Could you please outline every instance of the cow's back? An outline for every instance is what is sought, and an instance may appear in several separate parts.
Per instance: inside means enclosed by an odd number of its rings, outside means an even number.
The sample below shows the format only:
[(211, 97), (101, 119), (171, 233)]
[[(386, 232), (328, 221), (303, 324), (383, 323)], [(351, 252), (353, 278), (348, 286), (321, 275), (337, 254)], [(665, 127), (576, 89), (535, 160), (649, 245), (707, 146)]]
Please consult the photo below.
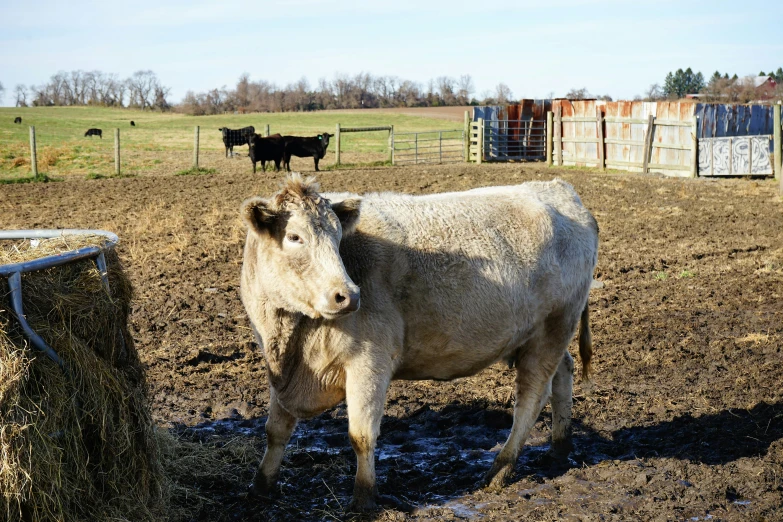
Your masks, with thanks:
[(404, 352), (398, 378), (449, 378), (471, 374), (499, 359), (510, 358), (547, 316), (561, 309), (584, 305), (597, 257), (597, 225), (568, 183), (556, 181), (418, 197), (393, 194), (368, 195), (364, 198), (357, 233), (344, 238), (341, 253), (348, 272), (361, 289), (365, 317), (387, 318), (391, 323), (403, 325)]

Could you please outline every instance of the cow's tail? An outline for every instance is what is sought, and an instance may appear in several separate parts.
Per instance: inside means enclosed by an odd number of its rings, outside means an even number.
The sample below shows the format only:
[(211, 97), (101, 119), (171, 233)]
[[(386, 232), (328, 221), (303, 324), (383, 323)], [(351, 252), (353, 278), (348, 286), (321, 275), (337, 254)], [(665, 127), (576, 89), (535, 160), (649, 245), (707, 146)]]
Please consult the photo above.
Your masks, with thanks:
[(591, 364), (592, 354), (592, 342), (589, 321), (589, 305), (586, 301), (581, 317), (579, 331), (579, 352), (582, 365), (582, 383), (590, 383)]

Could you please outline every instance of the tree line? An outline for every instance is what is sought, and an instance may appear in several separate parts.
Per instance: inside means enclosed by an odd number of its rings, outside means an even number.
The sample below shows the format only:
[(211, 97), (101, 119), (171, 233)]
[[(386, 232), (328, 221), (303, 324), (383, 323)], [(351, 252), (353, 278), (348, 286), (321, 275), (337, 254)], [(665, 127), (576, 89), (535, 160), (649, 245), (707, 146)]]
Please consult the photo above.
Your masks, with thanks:
[(233, 88), (221, 87), (198, 93), (189, 90), (175, 110), (192, 115), (218, 114), (226, 111), (269, 112), (307, 111), (337, 109), (450, 106), (512, 103), (513, 94), (509, 87), (501, 82), (494, 90), (482, 93), (480, 100), (474, 97), (475, 88), (471, 75), (463, 75), (457, 78), (442, 76), (428, 81), (425, 85), (393, 76), (377, 76), (367, 73), (360, 73), (353, 76), (337, 74), (333, 80), (320, 79), (314, 87), (304, 78), (281, 87), (265, 80), (251, 81), (249, 74), (243, 73)]
[[(759, 93), (755, 84), (753, 76), (739, 77), (736, 73), (731, 76), (727, 73), (714, 72), (707, 81), (701, 72), (695, 73), (689, 66), (686, 70), (680, 69), (668, 73), (664, 80), (663, 86), (657, 83), (650, 86), (643, 97), (637, 97), (649, 101), (676, 100), (682, 98), (689, 94), (700, 94), (700, 99), (711, 102), (738, 103), (748, 103), (759, 99)], [(783, 99), (783, 67), (779, 67), (776, 71), (766, 73), (762, 70), (758, 76), (770, 76), (778, 84), (772, 96), (776, 99)]]
[(171, 106), (168, 100), (170, 89), (162, 84), (155, 73), (150, 70), (140, 70), (124, 80), (115, 74), (107, 74), (100, 71), (87, 71), (77, 70), (69, 72), (61, 71), (51, 76), (49, 81), (39, 85), (31, 85), (17, 84), (14, 89), (15, 105), (19, 107), (36, 106), (74, 106), (97, 105), (113, 107), (129, 107), (147, 109), (169, 110)]
[[(179, 105), (169, 102), (170, 87), (164, 86), (152, 70), (140, 70), (124, 80), (115, 74), (78, 70), (69, 72), (60, 71), (41, 85), (16, 85), (13, 90), (16, 106), (70, 106), (91, 105), (177, 111), (193, 115), (219, 114), (226, 112), (281, 112), (337, 109), (455, 106), (468, 105), (502, 105), (515, 102), (511, 89), (501, 82), (491, 91), (484, 91), (477, 98), (472, 77), (468, 74), (457, 77), (441, 76), (422, 84), (392, 76), (377, 76), (367, 73), (353, 75), (337, 74), (333, 80), (320, 79), (314, 87), (304, 78), (281, 87), (264, 79), (252, 81), (248, 73), (242, 74), (233, 88), (222, 87), (200, 92), (188, 91)], [(706, 81), (701, 72), (694, 72), (690, 67), (667, 73), (662, 86), (656, 83), (635, 99), (653, 101), (680, 99), (689, 94), (699, 93), (701, 100), (731, 103), (747, 103), (758, 99), (759, 95), (751, 77), (740, 77), (717, 71)], [(564, 98), (613, 100), (610, 95), (593, 95), (585, 87), (568, 91)], [(778, 84), (773, 96), (783, 100), (783, 68), (779, 66), (775, 72), (760, 72), (759, 76), (771, 76)], [(0, 81), (0, 99), (6, 90)]]

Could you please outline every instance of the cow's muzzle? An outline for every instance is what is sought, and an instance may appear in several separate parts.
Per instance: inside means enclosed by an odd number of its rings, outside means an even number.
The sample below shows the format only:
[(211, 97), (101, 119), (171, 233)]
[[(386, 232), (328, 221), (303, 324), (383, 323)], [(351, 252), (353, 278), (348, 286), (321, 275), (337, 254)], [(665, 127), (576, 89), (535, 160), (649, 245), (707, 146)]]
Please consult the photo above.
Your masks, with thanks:
[(353, 288), (349, 287), (336, 289), (329, 293), (328, 302), (328, 306), (322, 311), (322, 315), (327, 318), (334, 318), (349, 314), (358, 310), (360, 306), (360, 289), (353, 284)]

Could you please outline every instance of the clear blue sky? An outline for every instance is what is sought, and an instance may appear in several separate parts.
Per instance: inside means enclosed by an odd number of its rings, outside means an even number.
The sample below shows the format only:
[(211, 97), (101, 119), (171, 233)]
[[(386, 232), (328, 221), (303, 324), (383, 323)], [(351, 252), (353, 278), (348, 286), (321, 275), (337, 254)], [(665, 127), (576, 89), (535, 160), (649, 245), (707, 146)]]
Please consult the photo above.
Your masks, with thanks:
[(662, 84), (667, 71), (690, 67), (708, 77), (715, 69), (741, 76), (783, 66), (783, 0), (706, 1), (562, 0), (535, 1), (503, 0), (461, 2), (444, 0), (340, 1), (293, 0), (276, 2), (227, 0), (91, 2), (0, 0), (0, 80), (7, 89), (1, 105), (12, 105), (15, 84), (41, 84), (59, 70), (98, 70), (125, 78), (140, 69), (152, 69), (171, 90), (171, 99), (178, 102), (187, 90), (202, 91), (223, 85), (233, 87), (240, 74), (247, 71), (253, 80), (264, 79), (282, 86), (305, 76), (313, 87), (320, 78), (334, 79), (335, 73), (392, 75), (426, 84), (429, 78), (472, 74), (477, 97), (504, 81), (518, 98), (565, 94), (571, 88), (586, 87), (592, 94), (608, 94), (617, 99), (631, 98), (656, 82)]

